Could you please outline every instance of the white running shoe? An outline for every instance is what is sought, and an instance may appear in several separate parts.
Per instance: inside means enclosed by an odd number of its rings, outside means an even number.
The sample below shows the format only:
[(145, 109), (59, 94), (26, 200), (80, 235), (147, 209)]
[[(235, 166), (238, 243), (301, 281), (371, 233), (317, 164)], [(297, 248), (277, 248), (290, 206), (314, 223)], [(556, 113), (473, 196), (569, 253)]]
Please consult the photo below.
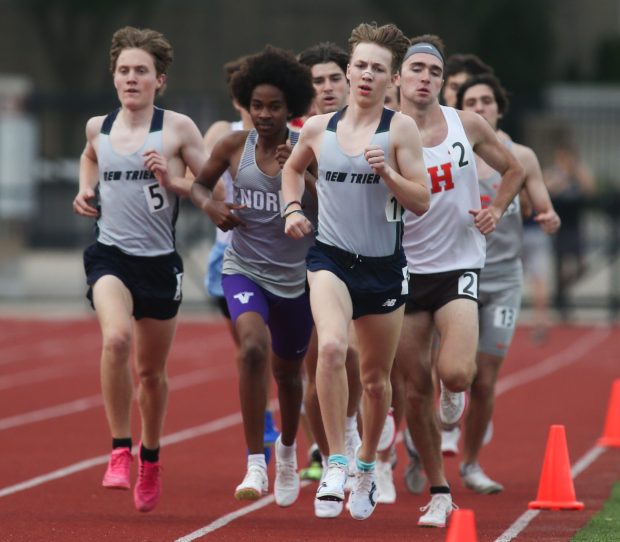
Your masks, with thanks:
[(382, 452), (388, 450), (393, 443), (395, 439), (396, 435), (396, 428), (393, 413), (393, 408), (390, 408), (386, 417), (380, 438), (378, 444), (377, 451)]
[(410, 433), (408, 429), (404, 429), (404, 439), (405, 445), (409, 458), (409, 462), (405, 469), (405, 484), (410, 493), (417, 494), (421, 494), (426, 484), (426, 478), (421, 461), (414, 444)]
[(263, 468), (257, 465), (250, 465), (244, 478), (241, 484), (237, 486), (234, 496), (238, 500), (256, 500), (268, 493), (268, 479), (266, 469)]
[(392, 466), (390, 462), (384, 462), (377, 459), (376, 466), (376, 475), (377, 493), (376, 500), (378, 503), (391, 504), (396, 501), (396, 491), (393, 480)]
[(487, 425), (483, 438), (482, 445), (485, 446), (490, 443), (493, 437), (494, 428), (493, 426), (493, 422), (491, 419)]
[(361, 439), (356, 424), (355, 427), (351, 430), (347, 428), (345, 435), (345, 454), (348, 460), (348, 477), (345, 486), (345, 491), (350, 492), (354, 484), (355, 479), (355, 475), (357, 471), (356, 456), (357, 458), (357, 450), (361, 445)]
[(418, 520), (418, 526), (427, 527), (434, 527), (441, 528), (445, 527), (448, 519), (453, 510), (458, 508), (452, 501), (451, 494), (433, 494), (430, 502), (425, 506), (420, 508), (420, 511), (425, 512)]
[(316, 494), (316, 498), (320, 500), (329, 500), (344, 501), (344, 487), (347, 477), (347, 469), (345, 466), (335, 463), (330, 463), (324, 471), (324, 474)]
[(276, 503), (282, 507), (291, 506), (298, 498), (300, 491), (300, 478), (297, 472), (297, 462), (296, 453), (292, 453), (290, 458), (282, 458), (282, 454), (283, 446), (281, 442), (281, 435), (276, 440), (275, 446), (276, 472), (274, 487), (274, 494)]
[(504, 489), (503, 485), (489, 478), (484, 472), (478, 463), (472, 464), (461, 464), (460, 469), (461, 478), (464, 486), (480, 494), (495, 494), (500, 492)]
[(344, 504), (344, 501), (321, 500), (315, 497), (314, 502), (314, 506), (315, 516), (318, 518), (333, 518), (338, 517), (342, 512)]
[(461, 434), (461, 429), (457, 426), (449, 430), (441, 430), (441, 452), (444, 457), (453, 457), (457, 455), (459, 451), (458, 444), (459, 439)]
[[(339, 499), (329, 495), (319, 497), (319, 492), (323, 486), (323, 483), (329, 472), (329, 467), (324, 467), (323, 472), (317, 493), (314, 500), (314, 506), (315, 516), (318, 518), (334, 518), (340, 515), (344, 506), (344, 489), (342, 492), (342, 498)], [(338, 465), (331, 464), (334, 468), (330, 476), (337, 484), (341, 482), (338, 480), (346, 477), (346, 469)], [(336, 470), (344, 472), (344, 476), (336, 472)]]
[(439, 416), (442, 423), (449, 425), (456, 424), (461, 418), (465, 410), (466, 404), (466, 392), (452, 392), (445, 387), (443, 383), (440, 380), (440, 385), (441, 391), (440, 395)]
[(356, 475), (355, 483), (348, 500), (348, 508), (351, 515), (354, 519), (361, 520), (367, 519), (371, 515), (375, 508), (377, 503), (377, 494), (376, 475), (374, 470), (366, 472), (358, 471)]

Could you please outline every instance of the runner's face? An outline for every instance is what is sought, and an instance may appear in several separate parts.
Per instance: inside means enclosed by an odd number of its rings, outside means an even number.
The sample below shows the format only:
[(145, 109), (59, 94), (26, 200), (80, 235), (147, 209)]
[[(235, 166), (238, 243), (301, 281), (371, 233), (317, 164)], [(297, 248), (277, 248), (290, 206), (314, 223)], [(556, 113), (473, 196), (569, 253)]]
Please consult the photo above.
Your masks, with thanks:
[(456, 96), (459, 89), (470, 77), (466, 72), (459, 72), (448, 77), (445, 82), (442, 93), (445, 105), (452, 107), (456, 107), (457, 96)]
[(498, 121), (501, 117), (498, 110), (498, 105), (493, 92), (492, 88), (485, 84), (477, 84), (467, 89), (463, 97), (463, 110), (468, 111), (473, 111), (481, 115), (490, 124), (493, 129), (496, 129)]
[(443, 81), (443, 65), (442, 61), (433, 55), (426, 53), (415, 53), (405, 60), (402, 67), (400, 77), (401, 97), (417, 105), (427, 105), (431, 104), (437, 100)]
[(350, 83), (350, 92), (351, 98), (356, 100), (361, 104), (373, 104), (379, 102), (383, 104), (385, 92), (388, 85), (392, 80), (391, 70), (392, 54), (390, 50), (373, 43), (364, 42), (357, 45), (354, 50), (346, 73)]
[(114, 74), (114, 83), (119, 100), (123, 106), (132, 109), (137, 109), (153, 104), (157, 90), (162, 86), (165, 80), (165, 75), (157, 75), (153, 57), (142, 49), (132, 48), (121, 51), (116, 63)]
[(348, 83), (345, 75), (341, 68), (334, 62), (316, 64), (311, 68), (312, 76), (312, 82), (316, 93), (315, 104), (315, 109), (317, 114), (330, 113), (341, 109), (346, 105), (349, 89)]
[(284, 94), (280, 89), (272, 85), (266, 84), (262, 84), (255, 87), (252, 93), (249, 112), (254, 126), (259, 134), (264, 137), (271, 137), (280, 134), (284, 128), (286, 129), (289, 113)]

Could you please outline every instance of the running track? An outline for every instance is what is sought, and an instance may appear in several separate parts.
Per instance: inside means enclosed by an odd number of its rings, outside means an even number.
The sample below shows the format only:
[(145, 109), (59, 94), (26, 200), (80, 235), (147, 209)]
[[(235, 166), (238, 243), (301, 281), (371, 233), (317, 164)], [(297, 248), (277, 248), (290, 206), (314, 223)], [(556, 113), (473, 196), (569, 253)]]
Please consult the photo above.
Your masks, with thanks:
[[(155, 511), (146, 515), (134, 511), (130, 492), (105, 490), (99, 486), (110, 446), (98, 384), (99, 332), (94, 319), (42, 320), (0, 318), (0, 439), (2, 454), (0, 465), (0, 541), (74, 541), (127, 540), (136, 541), (212, 540), (289, 541), (400, 540), (443, 541), (447, 531), (416, 528), (419, 507), (427, 503), (428, 495), (414, 496), (406, 491), (402, 477), (407, 458), (401, 443), (398, 447), (399, 461), (394, 474), (399, 498), (395, 505), (380, 505), (370, 520), (358, 523), (346, 513), (336, 520), (317, 520), (312, 513), (313, 483), (305, 486), (298, 502), (291, 509), (278, 509), (270, 495), (251, 505), (236, 503), (231, 494), (244, 473), (244, 450), (236, 387), (234, 350), (224, 325), (218, 320), (181, 321), (169, 365), (171, 395), (162, 455), (165, 467), (163, 500)], [(499, 382), (494, 439), (483, 451), (482, 462), (487, 472), (507, 486), (503, 494), (481, 497), (462, 488), (457, 475), (457, 459), (446, 460), (455, 502), (461, 507), (474, 509), (479, 541), (501, 541), (566, 541), (601, 507), (620, 471), (620, 450), (595, 447), (603, 427), (612, 381), (619, 376), (620, 331), (612, 327), (557, 327), (544, 347), (531, 344), (527, 327), (519, 329)], [(587, 506), (583, 512), (527, 512), (527, 503), (535, 498), (550, 424), (565, 424), (577, 496)], [(305, 442), (299, 441), (299, 463), (305, 463)], [(139, 438), (137, 422), (133, 438)]]

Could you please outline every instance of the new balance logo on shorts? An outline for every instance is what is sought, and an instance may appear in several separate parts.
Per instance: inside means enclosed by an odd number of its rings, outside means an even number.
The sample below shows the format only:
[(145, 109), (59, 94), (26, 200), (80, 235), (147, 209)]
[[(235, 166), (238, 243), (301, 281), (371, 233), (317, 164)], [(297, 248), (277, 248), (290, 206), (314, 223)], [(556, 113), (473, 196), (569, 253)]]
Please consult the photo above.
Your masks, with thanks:
[(246, 292), (241, 292), (234, 295), (233, 297), (238, 300), (241, 304), (247, 304), (252, 296), (254, 295), (254, 292), (250, 292), (244, 291)]
[(395, 299), (387, 299), (382, 305), (382, 306), (387, 307), (391, 307), (395, 306), (397, 300)]

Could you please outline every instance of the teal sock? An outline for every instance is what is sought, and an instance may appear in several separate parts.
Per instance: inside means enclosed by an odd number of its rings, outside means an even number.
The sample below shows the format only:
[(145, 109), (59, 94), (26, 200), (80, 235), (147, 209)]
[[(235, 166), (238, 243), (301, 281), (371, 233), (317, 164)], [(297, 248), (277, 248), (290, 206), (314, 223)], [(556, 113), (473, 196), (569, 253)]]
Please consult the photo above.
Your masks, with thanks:
[(376, 461), (369, 462), (365, 462), (357, 458), (356, 461), (357, 469), (361, 472), (370, 472), (374, 470), (376, 465)]
[(333, 454), (328, 457), (328, 464), (334, 463), (340, 466), (347, 467), (348, 465), (348, 460), (346, 456), (341, 454)]

